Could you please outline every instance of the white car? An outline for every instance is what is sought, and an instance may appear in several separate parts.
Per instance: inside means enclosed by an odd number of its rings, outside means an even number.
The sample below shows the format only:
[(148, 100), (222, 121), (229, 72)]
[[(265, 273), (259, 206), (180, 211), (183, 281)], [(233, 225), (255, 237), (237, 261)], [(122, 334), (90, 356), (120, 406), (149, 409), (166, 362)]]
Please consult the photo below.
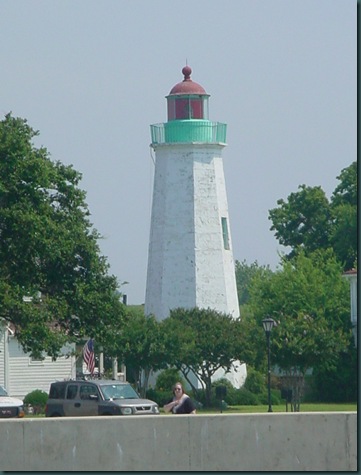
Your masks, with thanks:
[(24, 405), (22, 400), (16, 398), (10, 397), (5, 389), (0, 385), (0, 418), (20, 417), (24, 417), (25, 413), (24, 412)]

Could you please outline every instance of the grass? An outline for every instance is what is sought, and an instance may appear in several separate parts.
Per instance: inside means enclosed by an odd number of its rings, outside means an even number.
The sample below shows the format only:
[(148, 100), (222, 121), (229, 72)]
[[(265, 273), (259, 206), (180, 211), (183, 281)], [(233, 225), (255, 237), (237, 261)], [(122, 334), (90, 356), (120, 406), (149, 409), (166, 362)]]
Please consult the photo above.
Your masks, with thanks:
[[(357, 412), (357, 403), (301, 403), (300, 408), (300, 412)], [(225, 414), (268, 413), (268, 405), (247, 406), (243, 405), (244, 406), (228, 406), (227, 409), (223, 409), (222, 413)], [(217, 414), (221, 413), (221, 410), (216, 408), (210, 409), (198, 409), (197, 414)], [(272, 413), (279, 413), (286, 412), (286, 404), (280, 405), (272, 405)], [(28, 413), (24, 418), (32, 418), (45, 417), (44, 414), (33, 415)], [(290, 404), (288, 404), (288, 412), (291, 412)], [(163, 408), (160, 408), (160, 413), (164, 414)]]
[[(300, 408), (300, 412), (342, 412), (357, 411), (357, 403), (339, 403), (341, 404), (333, 403), (301, 403)], [(226, 414), (235, 413), (264, 413), (268, 412), (268, 405), (259, 405), (255, 406), (228, 406), (227, 409), (223, 409), (222, 412)], [(197, 414), (203, 414), (220, 413), (220, 409), (213, 408), (215, 409), (203, 409), (197, 410)], [(281, 405), (272, 405), (272, 411), (280, 413), (282, 412), (286, 412), (286, 405), (285, 403)], [(291, 412), (291, 407), (288, 403), (288, 412)]]

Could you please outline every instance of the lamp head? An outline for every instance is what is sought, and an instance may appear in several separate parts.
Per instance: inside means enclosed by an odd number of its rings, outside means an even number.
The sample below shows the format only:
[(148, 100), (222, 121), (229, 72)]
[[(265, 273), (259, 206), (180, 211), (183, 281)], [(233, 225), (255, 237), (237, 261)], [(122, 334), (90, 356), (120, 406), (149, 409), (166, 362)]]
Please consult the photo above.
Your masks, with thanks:
[(267, 316), (266, 318), (262, 320), (263, 327), (266, 334), (269, 334), (274, 326), (276, 325), (276, 323), (271, 317)]

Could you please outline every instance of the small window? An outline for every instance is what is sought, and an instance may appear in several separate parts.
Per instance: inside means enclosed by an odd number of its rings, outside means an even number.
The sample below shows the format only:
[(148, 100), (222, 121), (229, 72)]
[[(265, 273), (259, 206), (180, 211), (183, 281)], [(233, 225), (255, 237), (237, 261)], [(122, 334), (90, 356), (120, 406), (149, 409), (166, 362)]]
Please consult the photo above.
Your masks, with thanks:
[(44, 359), (42, 358), (34, 357), (30, 357), (29, 364), (32, 365), (43, 365), (44, 363)]
[(85, 400), (90, 399), (90, 395), (94, 395), (97, 396), (97, 390), (94, 386), (85, 384), (80, 386), (80, 399), (81, 399)]
[(67, 399), (73, 399), (75, 398), (77, 394), (77, 390), (78, 386), (76, 385), (69, 385), (67, 389)]
[(65, 393), (66, 385), (62, 384), (52, 384), (50, 388), (50, 391), (49, 398), (54, 399), (64, 399), (65, 397)]
[(224, 247), (224, 249), (228, 250), (230, 249), (229, 242), (228, 226), (227, 222), (227, 218), (223, 217), (221, 219), (222, 231)]

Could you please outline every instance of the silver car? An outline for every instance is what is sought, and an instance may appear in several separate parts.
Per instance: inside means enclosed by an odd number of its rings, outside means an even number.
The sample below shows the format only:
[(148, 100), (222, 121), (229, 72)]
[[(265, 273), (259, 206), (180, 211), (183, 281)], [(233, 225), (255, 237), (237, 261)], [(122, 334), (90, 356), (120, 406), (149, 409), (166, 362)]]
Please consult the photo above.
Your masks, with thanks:
[(129, 383), (112, 380), (98, 380), (90, 381), (71, 380), (67, 381), (55, 382), (51, 384), (45, 411), (46, 417), (75, 416), (120, 415), (149, 415), (159, 414), (159, 408), (156, 402), (146, 399), (141, 399), (137, 393)]

